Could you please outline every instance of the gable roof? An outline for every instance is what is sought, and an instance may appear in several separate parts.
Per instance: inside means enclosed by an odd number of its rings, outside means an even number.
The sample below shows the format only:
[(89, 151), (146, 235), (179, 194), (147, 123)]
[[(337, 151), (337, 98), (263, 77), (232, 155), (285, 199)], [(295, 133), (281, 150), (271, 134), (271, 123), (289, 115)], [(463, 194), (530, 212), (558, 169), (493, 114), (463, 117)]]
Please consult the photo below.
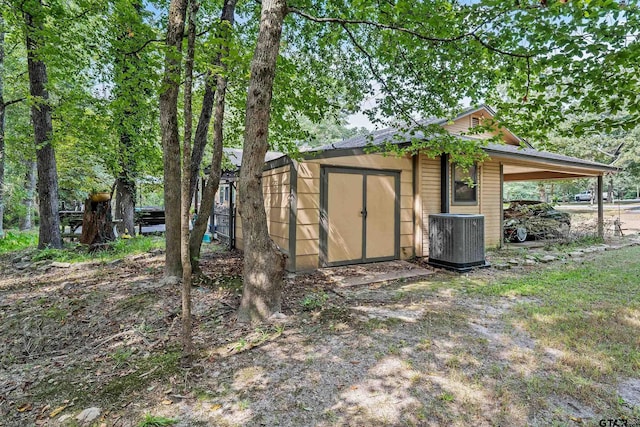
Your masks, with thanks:
[[(456, 121), (464, 117), (472, 115), (481, 111), (488, 113), (491, 117), (495, 116), (495, 111), (490, 107), (484, 104), (479, 106), (468, 108), (452, 119), (430, 118), (417, 121), (415, 125), (408, 130), (404, 131), (392, 127), (379, 130), (363, 135), (358, 135), (342, 141), (326, 145), (309, 150), (310, 151), (324, 151), (336, 149), (346, 149), (363, 148), (369, 146), (379, 146), (387, 143), (398, 144), (396, 145), (407, 143), (412, 139), (431, 139), (432, 135), (426, 135), (420, 128), (429, 126), (438, 125), (443, 126)], [(504, 127), (503, 130), (514, 136), (516, 140), (527, 147), (532, 148), (530, 144)], [(477, 139), (467, 135), (458, 135), (462, 138)]]

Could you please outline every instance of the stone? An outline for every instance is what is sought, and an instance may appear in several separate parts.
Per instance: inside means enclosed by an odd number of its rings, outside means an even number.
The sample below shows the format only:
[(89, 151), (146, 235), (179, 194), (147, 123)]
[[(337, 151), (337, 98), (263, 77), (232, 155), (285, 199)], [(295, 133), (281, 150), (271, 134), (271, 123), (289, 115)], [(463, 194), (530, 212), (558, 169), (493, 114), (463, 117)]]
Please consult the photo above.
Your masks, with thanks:
[(28, 262), (19, 262), (15, 264), (14, 263), (14, 268), (18, 270), (22, 270), (26, 269), (32, 265)]
[(84, 409), (81, 413), (76, 416), (76, 418), (80, 423), (85, 424), (89, 424), (101, 415), (101, 409), (97, 407), (89, 407), (91, 408)]
[(534, 259), (527, 259), (526, 261), (525, 259), (524, 265), (528, 266), (532, 266), (538, 264), (536, 260)]
[(545, 263), (551, 262), (557, 260), (557, 257), (552, 255), (546, 255), (539, 259), (541, 260), (538, 261)]
[(110, 261), (106, 264), (109, 266), (113, 266), (118, 265), (124, 262), (123, 261), (122, 259), (116, 259), (111, 261)]
[(520, 263), (521, 262), (515, 259), (510, 259), (508, 262), (508, 264), (513, 265), (519, 265)]
[(58, 261), (51, 263), (50, 267), (63, 268), (68, 268), (72, 265), (70, 263), (66, 262), (56, 262)]
[(581, 251), (573, 251), (568, 253), (568, 256), (573, 257), (571, 258), (580, 257), (584, 255), (585, 254)]
[(503, 270), (510, 269), (511, 267), (509, 264), (505, 263), (493, 263), (492, 265), (494, 269)]

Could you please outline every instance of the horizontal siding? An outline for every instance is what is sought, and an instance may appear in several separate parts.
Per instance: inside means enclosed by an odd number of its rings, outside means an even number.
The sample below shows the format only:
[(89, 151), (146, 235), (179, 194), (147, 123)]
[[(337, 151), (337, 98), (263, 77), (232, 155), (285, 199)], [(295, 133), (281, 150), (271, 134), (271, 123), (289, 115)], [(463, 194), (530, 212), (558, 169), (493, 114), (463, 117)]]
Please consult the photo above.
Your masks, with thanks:
[(481, 212), (485, 217), (485, 243), (486, 247), (495, 247), (500, 246), (502, 239), (501, 214), (502, 207), (501, 192), (500, 163), (496, 161), (488, 161), (483, 164), (482, 171), (482, 187), (481, 191), (482, 197)]
[[(289, 249), (289, 219), (291, 187), (290, 176), (290, 166), (287, 165), (263, 172), (262, 177), (262, 186), (267, 224), (270, 236), (274, 242), (284, 251), (288, 253)], [(242, 220), (239, 215), (236, 218), (236, 248), (243, 250), (244, 246), (244, 242), (242, 228)]]
[[(501, 188), (500, 165), (499, 161), (489, 160), (479, 166), (478, 179), (478, 203), (473, 205), (460, 205), (450, 204), (449, 211), (455, 214), (481, 214), (485, 216), (485, 247), (496, 247), (500, 245), (502, 237), (501, 216)], [(431, 159), (421, 155), (419, 163), (420, 191), (422, 210), (422, 256), (428, 256), (429, 243), (428, 236), (428, 214), (440, 213), (440, 159)], [(451, 188), (448, 188), (449, 194), (451, 194)]]
[(422, 256), (427, 256), (429, 251), (429, 231), (428, 226), (429, 222), (428, 218), (430, 214), (440, 213), (441, 209), (441, 194), (440, 190), (441, 182), (441, 162), (439, 157), (435, 158), (430, 158), (421, 154), (419, 160), (419, 166), (420, 186), (419, 190), (421, 198), (422, 210)]

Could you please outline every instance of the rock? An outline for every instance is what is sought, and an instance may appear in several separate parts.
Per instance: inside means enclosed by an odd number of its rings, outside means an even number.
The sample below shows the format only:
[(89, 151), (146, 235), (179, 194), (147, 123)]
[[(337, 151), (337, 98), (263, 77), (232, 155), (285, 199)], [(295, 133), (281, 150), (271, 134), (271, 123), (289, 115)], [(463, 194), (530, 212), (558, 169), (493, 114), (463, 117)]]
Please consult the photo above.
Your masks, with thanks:
[(540, 260), (540, 262), (545, 263), (551, 262), (557, 260), (557, 257), (552, 255), (544, 255)]
[(514, 259), (510, 259), (508, 262), (508, 264), (513, 265), (518, 265), (521, 263), (518, 260)]
[(57, 262), (57, 261), (50, 264), (51, 267), (62, 268), (68, 268), (72, 265), (70, 263), (66, 262)]
[(525, 259), (524, 265), (528, 266), (532, 266), (537, 264), (537, 261), (534, 259), (527, 259), (526, 261)]
[(164, 250), (160, 249), (156, 249), (149, 251), (149, 254), (154, 255), (162, 255), (164, 252)]
[(101, 412), (101, 409), (97, 407), (93, 407), (85, 409), (81, 412), (81, 413), (76, 416), (76, 418), (80, 423), (84, 424), (88, 424), (95, 420), (97, 418), (98, 418)]
[(572, 251), (574, 252), (570, 252), (567, 254), (571, 257), (580, 257), (584, 255), (585, 254), (581, 251)]
[(39, 271), (44, 272), (48, 271), (51, 267), (51, 265), (41, 265), (36, 269)]
[(123, 261), (122, 259), (116, 259), (111, 261), (110, 261), (106, 264), (109, 266), (113, 266), (118, 265), (124, 262)]
[(499, 270), (503, 270), (510, 269), (511, 267), (509, 264), (505, 263), (493, 263), (492, 267)]
[(19, 262), (15, 264), (14, 263), (14, 268), (19, 270), (23, 270), (28, 268), (32, 265), (28, 262)]
[(279, 320), (286, 319), (287, 317), (284, 313), (278, 312), (274, 313), (270, 316), (270, 319), (275, 320)]
[(58, 418), (58, 423), (60, 424), (72, 418), (72, 415), (70, 414), (66, 414), (61, 416)]

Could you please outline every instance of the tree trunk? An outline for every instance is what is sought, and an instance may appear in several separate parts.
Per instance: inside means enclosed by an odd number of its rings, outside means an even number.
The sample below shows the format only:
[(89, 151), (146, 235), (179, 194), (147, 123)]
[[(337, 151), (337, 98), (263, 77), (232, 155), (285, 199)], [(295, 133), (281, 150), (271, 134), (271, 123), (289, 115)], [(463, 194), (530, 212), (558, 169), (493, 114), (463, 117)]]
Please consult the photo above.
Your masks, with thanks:
[[(195, 134), (191, 162), (190, 194), (192, 199), (194, 194), (202, 160), (207, 142), (207, 137), (209, 125), (211, 120), (212, 112), (216, 90), (215, 88), (219, 75), (214, 75), (208, 70), (205, 79), (205, 91), (203, 99), (201, 112)], [(217, 38), (223, 40), (229, 40), (229, 31), (234, 23), (234, 16), (237, 0), (225, 0), (221, 16), (221, 27), (217, 34)], [(223, 64), (222, 58), (227, 56), (228, 52), (228, 45), (222, 42), (221, 49), (213, 63), (216, 68), (221, 68), (226, 70), (226, 65)], [(199, 211), (200, 216), (202, 213), (202, 207)], [(228, 22), (228, 28), (224, 25)]]
[(26, 196), (23, 200), (25, 207), (25, 214), (20, 223), (20, 230), (31, 230), (33, 227), (33, 218), (34, 196), (36, 189), (36, 184), (37, 166), (35, 161), (26, 161), (26, 166), (27, 170), (25, 174), (25, 178), (24, 183), (26, 192)]
[(4, 214), (4, 186), (5, 164), (5, 140), (4, 140), (6, 120), (5, 113), (6, 106), (4, 100), (4, 85), (4, 43), (5, 37), (4, 18), (0, 12), (0, 239), (4, 236), (3, 220)]
[[(48, 82), (46, 66), (38, 53), (38, 45), (35, 37), (42, 32), (42, 24), (39, 19), (26, 11), (25, 15), (26, 27), (26, 40), (30, 94), (32, 98), (31, 117), (33, 124), (36, 150), (40, 223), (38, 248), (42, 249), (47, 247), (58, 248), (62, 247), (59, 216), (58, 211), (58, 181), (55, 153), (51, 140), (53, 130), (52, 125), (51, 108), (49, 104), (49, 96), (46, 87)], [(41, 7), (40, 3), (36, 2), (37, 7)]]
[(120, 234), (135, 235), (136, 175), (138, 162), (136, 158), (139, 154), (135, 153), (136, 139), (140, 131), (145, 108), (140, 100), (150, 95), (140, 87), (140, 78), (131, 78), (142, 73), (146, 65), (138, 53), (129, 52), (133, 36), (139, 40), (144, 36), (131, 30), (131, 24), (139, 25), (143, 22), (142, 12), (143, 6), (141, 0), (135, 0), (131, 2), (133, 16), (128, 16), (124, 11), (115, 16), (116, 22), (120, 23), (117, 30), (114, 54), (114, 70), (115, 116), (119, 138), (118, 163), (119, 169), (116, 174), (116, 195), (115, 218), (119, 221), (117, 228)]
[(181, 68), (181, 48), (184, 29), (187, 4), (188, 0), (171, 0), (169, 12), (166, 40), (167, 50), (165, 60), (165, 70), (162, 84), (163, 90), (160, 95), (160, 120), (163, 149), (164, 181), (164, 193), (166, 229), (166, 247), (165, 278), (172, 280), (178, 280), (182, 276), (180, 234), (181, 226), (181, 191), (180, 144), (178, 128), (178, 113), (177, 108)]
[(286, 6), (286, 0), (263, 0), (260, 26), (257, 43), (251, 66), (251, 74), (248, 92), (243, 153), (239, 183), (239, 210), (242, 221), (244, 244), (243, 293), (237, 319), (242, 322), (253, 321), (262, 321), (281, 309), (281, 303), (285, 257), (269, 236), (262, 189), (262, 173), (265, 157), (268, 147), (268, 128), (273, 85)]
[(182, 275), (182, 317), (181, 321), (182, 327), (183, 365), (190, 366), (193, 353), (191, 310), (191, 296), (192, 272), (189, 249), (189, 240), (190, 210), (192, 198), (190, 194), (192, 120), (192, 85), (196, 30), (196, 16), (199, 6), (195, 0), (191, 0), (189, 12), (187, 40), (187, 53), (185, 63), (184, 104), (184, 127), (182, 180), (181, 209), (181, 253)]
[(121, 221), (117, 226), (118, 232), (121, 234), (126, 233), (131, 236), (135, 236), (135, 210), (136, 188), (135, 180), (131, 178), (130, 173), (124, 166), (116, 180), (116, 201), (115, 218)]
[[(215, 65), (222, 69), (222, 73), (217, 75), (214, 126), (213, 149), (210, 172), (206, 184), (203, 189), (200, 209), (190, 237), (190, 249), (192, 269), (199, 273), (199, 261), (203, 237), (205, 233), (220, 181), (222, 169), (223, 139), (223, 124), (225, 109), (225, 102), (227, 82), (226, 71), (226, 66), (222, 59), (228, 55), (227, 43), (223, 43), (223, 47)], [(237, 0), (225, 0), (221, 21), (227, 21), (231, 27), (234, 22), (234, 13)], [(197, 145), (194, 141), (194, 152)], [(228, 32), (225, 39), (229, 39)]]

